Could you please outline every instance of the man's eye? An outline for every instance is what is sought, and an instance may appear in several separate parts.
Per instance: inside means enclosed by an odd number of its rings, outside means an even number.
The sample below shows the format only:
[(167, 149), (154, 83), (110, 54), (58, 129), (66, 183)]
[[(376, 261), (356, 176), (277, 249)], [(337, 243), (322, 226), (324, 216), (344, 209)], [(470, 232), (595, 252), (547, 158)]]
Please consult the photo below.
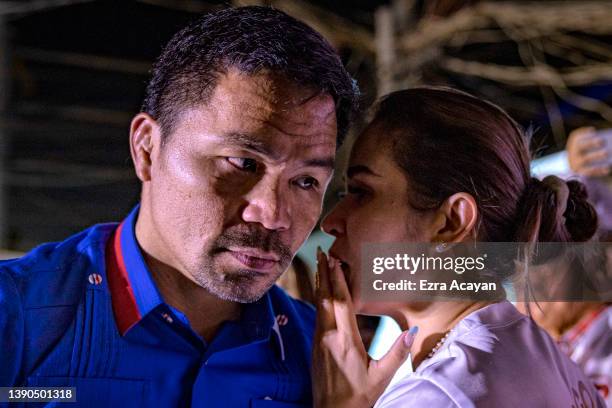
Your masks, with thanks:
[(319, 183), (318, 182), (315, 178), (311, 177), (301, 177), (296, 180), (295, 183), (299, 187), (305, 190), (309, 190), (318, 187)]
[(256, 160), (250, 158), (228, 157), (225, 159), (234, 166), (240, 170), (254, 173), (257, 172), (258, 164)]

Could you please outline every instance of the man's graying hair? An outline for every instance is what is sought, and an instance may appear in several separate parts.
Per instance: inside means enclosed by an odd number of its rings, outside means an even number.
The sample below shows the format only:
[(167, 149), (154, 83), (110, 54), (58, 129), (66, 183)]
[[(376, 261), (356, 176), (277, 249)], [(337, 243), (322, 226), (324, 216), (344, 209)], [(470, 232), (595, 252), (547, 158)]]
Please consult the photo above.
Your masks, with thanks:
[(157, 120), (161, 127), (164, 138), (171, 134), (180, 111), (186, 107), (204, 103), (209, 99), (220, 75), (232, 68), (248, 74), (255, 74), (264, 70), (281, 75), (294, 83), (330, 94), (335, 101), (338, 129), (338, 145), (342, 142), (356, 112), (359, 93), (356, 83), (345, 69), (336, 51), (321, 35), (305, 24), (282, 12), (268, 7), (231, 8), (205, 15), (174, 35), (167, 45), (154, 65), (151, 79), (147, 87), (142, 110)]

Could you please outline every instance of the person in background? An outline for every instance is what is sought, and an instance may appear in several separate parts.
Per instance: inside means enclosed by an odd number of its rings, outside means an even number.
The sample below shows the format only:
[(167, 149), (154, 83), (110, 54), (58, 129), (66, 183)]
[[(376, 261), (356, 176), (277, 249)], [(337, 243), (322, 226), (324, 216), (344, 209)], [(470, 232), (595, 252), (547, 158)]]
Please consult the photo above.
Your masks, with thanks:
[(97, 225), (59, 243), (48, 243), (36, 248), (22, 258), (0, 263), (0, 386), (76, 387), (76, 406), (89, 407), (242, 407), (311, 405), (310, 358), (314, 325), (314, 308), (288, 296), (274, 284), (317, 223), (321, 213), (324, 193), (332, 176), (336, 150), (352, 121), (359, 91), (332, 46), (316, 31), (281, 11), (263, 6), (221, 10), (201, 17), (172, 37), (155, 63), (142, 108), (131, 122), (129, 142), (136, 175), (141, 182), (141, 201), (123, 222)]
[(557, 263), (550, 268), (546, 285), (554, 285), (566, 276), (588, 281), (595, 292), (586, 301), (555, 301), (533, 302), (523, 309), (523, 304), (519, 304), (519, 309), (531, 317), (556, 340), (561, 350), (567, 354), (583, 371), (594, 384), (606, 402), (608, 407), (612, 407), (612, 396), (610, 391), (612, 387), (612, 304), (609, 300), (612, 286), (612, 257), (609, 253), (612, 232), (599, 231), (598, 239), (602, 245), (594, 243), (592, 251), (585, 251), (572, 261)]
[[(391, 93), (378, 104), (373, 119), (357, 140), (352, 150), (347, 171), (347, 194), (322, 222), (322, 229), (336, 238), (329, 252), (329, 259), (320, 252), (317, 326), (313, 355), (313, 394), (316, 407), (384, 408), (407, 407), (603, 407), (604, 403), (591, 382), (577, 366), (560, 351), (548, 334), (501, 296), (498, 300), (391, 302), (364, 301), (360, 293), (362, 244), (374, 242), (409, 242), (448, 246), (457, 243), (492, 242), (571, 242), (588, 240), (596, 231), (597, 215), (587, 200), (583, 185), (576, 181), (566, 182), (558, 178), (539, 179), (531, 177), (529, 149), (522, 130), (501, 108), (463, 92), (445, 88), (420, 87)], [(382, 360), (370, 360), (360, 341), (355, 318), (355, 313), (390, 315), (405, 330)], [(412, 374), (395, 369), (411, 345)], [(506, 276), (493, 277), (501, 282)]]
[[(608, 302), (541, 302), (535, 307), (530, 308), (531, 315), (539, 325), (545, 329), (559, 344), (561, 349), (571, 357), (594, 383), (610, 408), (612, 406), (612, 305)], [(600, 248), (603, 261), (593, 268), (586, 268), (578, 262), (570, 264), (587, 275), (598, 274), (593, 278), (602, 282), (595, 286), (609, 288), (612, 276), (612, 253), (610, 244), (612, 237), (612, 129), (597, 130), (592, 127), (581, 127), (570, 133), (566, 147), (570, 168), (587, 187), (589, 199), (597, 210), (599, 221), (598, 240), (604, 244)]]
[(612, 129), (597, 130), (591, 127), (585, 127), (576, 129), (570, 133), (566, 146), (569, 165), (571, 169), (587, 187), (589, 198), (598, 212), (601, 230), (612, 231)]

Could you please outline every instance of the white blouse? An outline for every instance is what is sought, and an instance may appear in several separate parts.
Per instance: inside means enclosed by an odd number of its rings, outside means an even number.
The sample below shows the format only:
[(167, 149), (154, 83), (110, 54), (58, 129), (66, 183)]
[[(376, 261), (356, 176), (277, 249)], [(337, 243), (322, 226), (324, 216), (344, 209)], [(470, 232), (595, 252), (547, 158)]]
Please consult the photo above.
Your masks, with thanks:
[(528, 317), (521, 314), (508, 300), (488, 306), (472, 313), (460, 321), (451, 332), (441, 348), (431, 358), (424, 360), (414, 373), (406, 374), (406, 367), (400, 368), (374, 408), (424, 407), (429, 408), (452, 407), (492, 407), (496, 408), (513, 407), (605, 407), (593, 384), (571, 360), (559, 350), (554, 341)]

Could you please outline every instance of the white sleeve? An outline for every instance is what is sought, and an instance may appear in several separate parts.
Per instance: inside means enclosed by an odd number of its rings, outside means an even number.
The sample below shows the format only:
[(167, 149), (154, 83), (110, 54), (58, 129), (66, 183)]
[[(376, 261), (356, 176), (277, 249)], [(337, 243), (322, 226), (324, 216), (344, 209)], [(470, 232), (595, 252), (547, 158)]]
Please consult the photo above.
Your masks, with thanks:
[[(460, 404), (443, 389), (429, 380), (420, 378), (416, 380), (401, 382), (386, 390), (376, 403), (374, 408), (417, 408), (421, 407), (430, 408), (467, 408), (462, 404)], [(473, 407), (470, 401), (469, 406)]]

